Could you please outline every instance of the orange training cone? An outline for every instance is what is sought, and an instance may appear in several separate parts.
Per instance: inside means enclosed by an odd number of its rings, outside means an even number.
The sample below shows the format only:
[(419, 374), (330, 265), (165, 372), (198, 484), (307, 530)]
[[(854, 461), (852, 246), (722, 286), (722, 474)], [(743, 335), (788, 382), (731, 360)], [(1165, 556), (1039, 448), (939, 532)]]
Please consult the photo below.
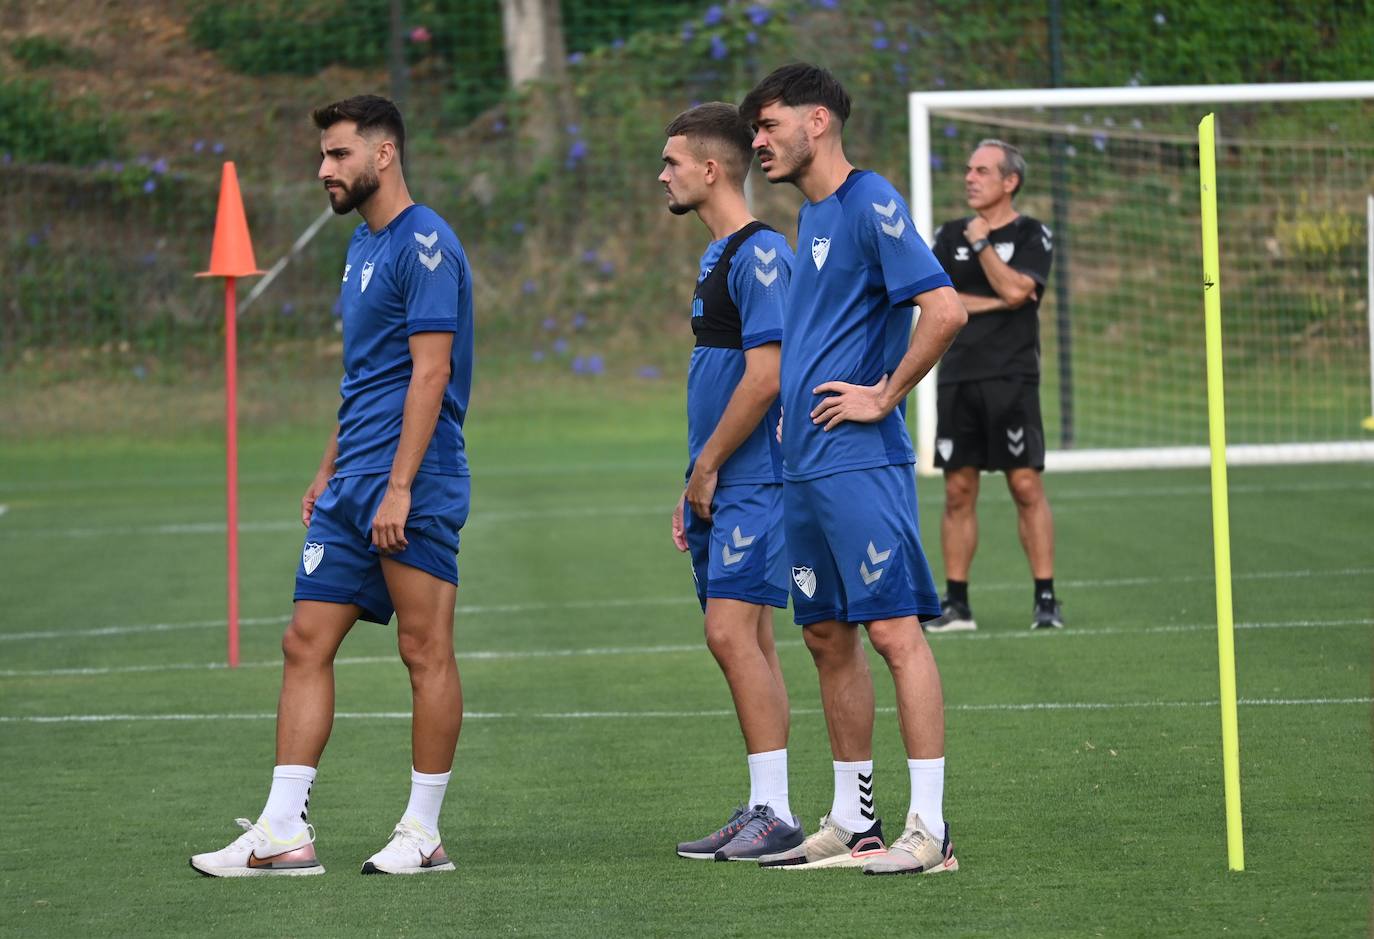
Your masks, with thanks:
[(234, 163), (224, 162), (209, 270), (195, 276), (243, 277), (265, 273), (257, 269)]

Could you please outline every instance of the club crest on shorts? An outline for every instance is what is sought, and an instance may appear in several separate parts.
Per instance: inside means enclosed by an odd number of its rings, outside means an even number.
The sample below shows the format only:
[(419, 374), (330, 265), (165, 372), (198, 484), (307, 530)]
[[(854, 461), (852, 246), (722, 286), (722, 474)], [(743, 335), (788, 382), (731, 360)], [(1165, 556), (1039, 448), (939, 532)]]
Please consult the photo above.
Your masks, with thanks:
[(817, 582), (814, 570), (809, 567), (792, 567), (793, 580), (801, 592), (809, 599), (813, 597), (816, 590)]
[(302, 560), (304, 570), (307, 576), (313, 573), (318, 567), (322, 560), (325, 549), (324, 543), (314, 543), (306, 542), (303, 549)]
[(942, 459), (949, 460), (953, 452), (954, 442), (951, 438), (939, 438), (936, 442), (936, 449)]
[(830, 247), (830, 238), (813, 237), (811, 249), (813, 260), (817, 269), (820, 270), (823, 266), (827, 258)]

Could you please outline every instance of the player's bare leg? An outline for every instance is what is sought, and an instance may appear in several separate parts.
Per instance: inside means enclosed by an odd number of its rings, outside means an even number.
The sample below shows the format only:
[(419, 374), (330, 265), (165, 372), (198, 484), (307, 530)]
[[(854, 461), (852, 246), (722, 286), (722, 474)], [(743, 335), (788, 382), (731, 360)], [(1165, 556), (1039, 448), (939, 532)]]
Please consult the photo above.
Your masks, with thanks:
[(943, 816), (944, 752), (944, 710), (941, 681), (935, 659), (915, 616), (870, 622), (868, 635), (875, 650), (884, 658), (893, 677), (900, 731), (907, 754), (912, 796), (903, 832), (885, 854), (870, 859), (864, 866), (865, 874), (932, 873), (958, 869)]
[(934, 633), (968, 631), (977, 629), (968, 596), (968, 581), (978, 538), (976, 507), (980, 486), (980, 475), (977, 467), (961, 467), (945, 470), (945, 506), (941, 521), (941, 538), (948, 589), (942, 601), (941, 616), (924, 624), (924, 630)]
[(871, 760), (874, 717), (874, 695), (872, 678), (858, 628), (854, 625), (831, 620), (808, 625), (803, 630), (805, 642), (817, 668), (823, 707), (834, 760), (847, 762)]
[(282, 641), (284, 661), (282, 685), (279, 699), (276, 738), (276, 764), (317, 766), (332, 729), (335, 695), (333, 663), (339, 646), (363, 611), (356, 605), (304, 600), (298, 600)]
[(1033, 577), (1037, 579), (1052, 578), (1054, 565), (1054, 538), (1052, 513), (1044, 489), (1040, 472), (1031, 468), (1023, 467), (1009, 470), (1007, 474), (1007, 485), (1017, 508), (1019, 536), (1027, 557)]
[(976, 505), (980, 487), (980, 475), (977, 467), (963, 467), (945, 471), (945, 506), (941, 523), (941, 536), (946, 578), (967, 582), (978, 541), (978, 528)]
[(456, 601), (456, 586), (417, 568), (384, 558), (381, 566), (397, 612), (399, 653), (409, 672), (413, 696), (412, 741), (413, 764), (417, 771), (430, 774), (447, 773), (451, 768), (462, 721), (462, 693), (453, 642), (453, 620)]
[(409, 802), (387, 845), (363, 863), (363, 874), (420, 874), (455, 870), (444, 849), (439, 832), (439, 817), (462, 721), (461, 687), (453, 646), (453, 623), (457, 586), (422, 570), (384, 557), (381, 568), (397, 612), (399, 653), (409, 672), (412, 688), (412, 788)]
[(705, 628), (707, 646), (720, 666), (729, 687), (748, 753), (778, 750), (786, 747), (789, 715), (787, 694), (773, 642), (771, 608), (737, 600), (710, 597), (707, 601)]

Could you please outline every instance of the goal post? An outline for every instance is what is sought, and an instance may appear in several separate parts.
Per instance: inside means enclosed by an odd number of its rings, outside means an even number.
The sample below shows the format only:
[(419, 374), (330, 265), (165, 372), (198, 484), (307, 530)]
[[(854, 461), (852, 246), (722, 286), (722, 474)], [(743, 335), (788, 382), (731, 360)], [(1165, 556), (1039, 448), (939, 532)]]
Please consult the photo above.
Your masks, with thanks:
[[(1366, 205), (1374, 186), (1374, 81), (1317, 83), (920, 92), (909, 95), (911, 206), (918, 230), (930, 241), (938, 223), (970, 214), (962, 194), (962, 164), (981, 137), (1000, 137), (1021, 147), (1031, 168), (1017, 208), (1055, 227), (1056, 262), (1040, 309), (1044, 354), (1041, 383), (1050, 469), (1200, 467), (1208, 465), (1201, 318), (1195, 295), (1198, 237), (1196, 120), (1208, 110), (1218, 110), (1221, 235), (1228, 289), (1228, 455), (1232, 465), (1374, 460), (1374, 438), (1365, 419), (1374, 416), (1374, 302)], [(919, 470), (934, 472), (937, 370), (918, 385), (915, 413)], [(1068, 188), (1050, 196), (1052, 171)]]

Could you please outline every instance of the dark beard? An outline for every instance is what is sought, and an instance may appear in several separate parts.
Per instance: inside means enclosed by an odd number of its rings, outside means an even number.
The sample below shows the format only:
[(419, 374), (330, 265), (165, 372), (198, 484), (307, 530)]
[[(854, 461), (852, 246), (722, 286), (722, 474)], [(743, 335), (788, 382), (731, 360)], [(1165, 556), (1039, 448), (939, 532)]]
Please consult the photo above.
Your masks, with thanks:
[(814, 151), (803, 140), (795, 145), (789, 145), (784, 148), (784, 152), (789, 159), (794, 161), (792, 168), (785, 174), (770, 181), (774, 183), (788, 183), (795, 184), (799, 179), (812, 164), (814, 160)]
[(339, 201), (335, 201), (334, 192), (330, 191), (330, 201), (333, 211), (339, 215), (346, 215), (352, 212), (377, 192), (380, 186), (379, 177), (375, 170), (365, 170), (352, 186), (340, 183)]
[(695, 207), (681, 203), (669, 201), (668, 208), (671, 213), (678, 216), (685, 215), (691, 212)]

